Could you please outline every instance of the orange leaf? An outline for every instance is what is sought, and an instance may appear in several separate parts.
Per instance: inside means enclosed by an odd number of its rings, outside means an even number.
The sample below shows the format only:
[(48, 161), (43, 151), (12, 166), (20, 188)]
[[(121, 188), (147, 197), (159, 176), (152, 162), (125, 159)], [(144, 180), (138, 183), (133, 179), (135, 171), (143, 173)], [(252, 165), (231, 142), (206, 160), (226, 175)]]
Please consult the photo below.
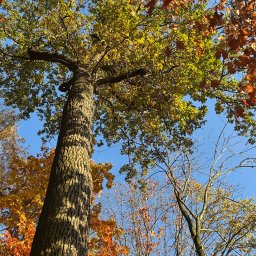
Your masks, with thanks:
[(247, 74), (246, 76), (247, 80), (251, 81), (255, 80), (255, 75), (251, 74)]
[(249, 107), (250, 106), (251, 107), (256, 105), (256, 100), (255, 96), (249, 99), (243, 99), (242, 102), (244, 106)]
[(253, 87), (251, 84), (247, 84), (246, 87), (246, 92), (251, 93), (255, 91), (254, 85)]
[(241, 29), (240, 32), (241, 36), (242, 35), (248, 36), (249, 34), (249, 32), (247, 30), (243, 29)]
[(242, 101), (243, 105), (248, 106), (250, 106), (250, 104), (248, 100), (249, 99), (243, 99)]

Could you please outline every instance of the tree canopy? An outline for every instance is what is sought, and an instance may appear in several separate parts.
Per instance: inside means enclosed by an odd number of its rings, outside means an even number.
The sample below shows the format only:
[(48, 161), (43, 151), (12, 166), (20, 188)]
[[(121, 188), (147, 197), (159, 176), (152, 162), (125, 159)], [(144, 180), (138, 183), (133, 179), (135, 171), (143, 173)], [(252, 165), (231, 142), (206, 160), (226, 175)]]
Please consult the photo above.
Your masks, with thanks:
[[(225, 48), (215, 26), (228, 24), (230, 15), (221, 3), (217, 9), (207, 8), (207, 2), (187, 1), (164, 2), (165, 11), (155, 5), (148, 16), (148, 7), (153, 8), (154, 1), (145, 6), (142, 1), (108, 1), (93, 1), (88, 3), (81, 1), (27, 1), (3, 2), (1, 29), (2, 46), (1, 51), (2, 95), (6, 100), (6, 104), (17, 106), (27, 118), (32, 111), (37, 111), (38, 115), (46, 120), (44, 131), (49, 135), (58, 133), (61, 111), (66, 95), (58, 92), (58, 88), (62, 91), (67, 91), (72, 81), (74, 66), (83, 65), (90, 72), (95, 91), (95, 132), (103, 135), (108, 142), (122, 140), (131, 142), (149, 133), (171, 132), (177, 137), (181, 137), (200, 125), (206, 112), (205, 101), (209, 98), (217, 99), (216, 112), (226, 111), (230, 121), (235, 121), (238, 128), (246, 133), (254, 123), (252, 111), (254, 94), (252, 75), (248, 74), (250, 84), (236, 80), (230, 74), (232, 63), (238, 63), (221, 58), (224, 54), (236, 59), (235, 54), (242, 46), (234, 50)], [(253, 54), (253, 47), (249, 47), (248, 54)], [(251, 135), (254, 136), (254, 129), (250, 129)], [(252, 71), (253, 62), (248, 70)], [(245, 13), (249, 12), (246, 8)]]

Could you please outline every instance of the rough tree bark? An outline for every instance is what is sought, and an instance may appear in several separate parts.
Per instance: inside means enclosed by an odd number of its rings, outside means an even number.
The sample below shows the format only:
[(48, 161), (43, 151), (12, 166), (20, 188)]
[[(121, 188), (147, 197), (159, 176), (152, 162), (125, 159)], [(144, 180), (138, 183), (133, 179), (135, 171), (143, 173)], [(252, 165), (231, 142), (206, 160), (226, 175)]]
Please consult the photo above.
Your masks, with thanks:
[(90, 81), (89, 75), (85, 70), (77, 69), (74, 76), (73, 82), (69, 89), (68, 98), (64, 107), (60, 131), (57, 144), (55, 157), (53, 163), (48, 187), (43, 208), (40, 217), (34, 240), (32, 245), (31, 256), (55, 255), (58, 256), (71, 255), (87, 256), (88, 221), (90, 201), (90, 196), (92, 188), (92, 184), (89, 161), (92, 150), (92, 131), (93, 103), (93, 87)]
[(72, 78), (68, 81), (59, 86), (59, 90), (68, 93), (68, 98), (64, 106), (60, 131), (46, 195), (45, 200), (33, 242), (30, 256), (86, 256), (89, 225), (90, 197), (92, 189), (92, 182), (90, 170), (90, 159), (92, 151), (92, 121), (94, 113), (94, 103), (93, 94), (96, 88), (103, 85), (120, 82), (126, 79), (138, 76), (142, 76), (146, 74), (146, 70), (142, 68), (124, 73), (114, 77), (108, 77), (92, 82), (89, 74), (86, 69), (82, 67), (75, 61), (59, 53), (43, 51), (33, 48), (29, 48), (27, 52), (28, 56), (21, 57), (26, 60), (44, 61), (56, 63), (66, 66), (73, 74)]

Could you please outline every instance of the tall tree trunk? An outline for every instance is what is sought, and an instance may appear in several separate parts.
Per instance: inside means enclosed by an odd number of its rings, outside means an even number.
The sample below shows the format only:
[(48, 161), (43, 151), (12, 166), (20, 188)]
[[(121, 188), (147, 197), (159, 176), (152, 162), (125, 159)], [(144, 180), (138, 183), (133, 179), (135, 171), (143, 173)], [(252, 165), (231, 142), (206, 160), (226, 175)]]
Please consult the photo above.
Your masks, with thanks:
[(92, 183), (90, 169), (90, 158), (92, 150), (92, 128), (93, 106), (93, 88), (91, 84), (87, 73), (79, 71), (76, 75), (76, 78), (69, 92), (69, 95), (64, 107), (60, 131), (58, 139), (55, 157), (53, 163), (48, 187), (42, 212), (40, 217), (32, 247), (31, 256), (53, 255), (60, 256), (70, 256), (74, 255), (83, 256), (87, 256), (88, 220), (89, 216), (90, 196), (92, 188)]

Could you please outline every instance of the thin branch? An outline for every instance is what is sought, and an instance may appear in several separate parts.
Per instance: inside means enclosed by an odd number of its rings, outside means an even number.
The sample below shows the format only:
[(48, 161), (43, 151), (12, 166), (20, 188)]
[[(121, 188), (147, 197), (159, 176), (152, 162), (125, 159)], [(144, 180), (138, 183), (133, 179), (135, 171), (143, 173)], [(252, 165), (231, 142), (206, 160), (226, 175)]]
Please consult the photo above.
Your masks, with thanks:
[(108, 52), (112, 49), (107, 46), (105, 49), (105, 50), (102, 55), (97, 62), (95, 66), (92, 71), (92, 75), (93, 73), (97, 73), (96, 72), (98, 68), (98, 67), (103, 60), (104, 58), (108, 53)]

